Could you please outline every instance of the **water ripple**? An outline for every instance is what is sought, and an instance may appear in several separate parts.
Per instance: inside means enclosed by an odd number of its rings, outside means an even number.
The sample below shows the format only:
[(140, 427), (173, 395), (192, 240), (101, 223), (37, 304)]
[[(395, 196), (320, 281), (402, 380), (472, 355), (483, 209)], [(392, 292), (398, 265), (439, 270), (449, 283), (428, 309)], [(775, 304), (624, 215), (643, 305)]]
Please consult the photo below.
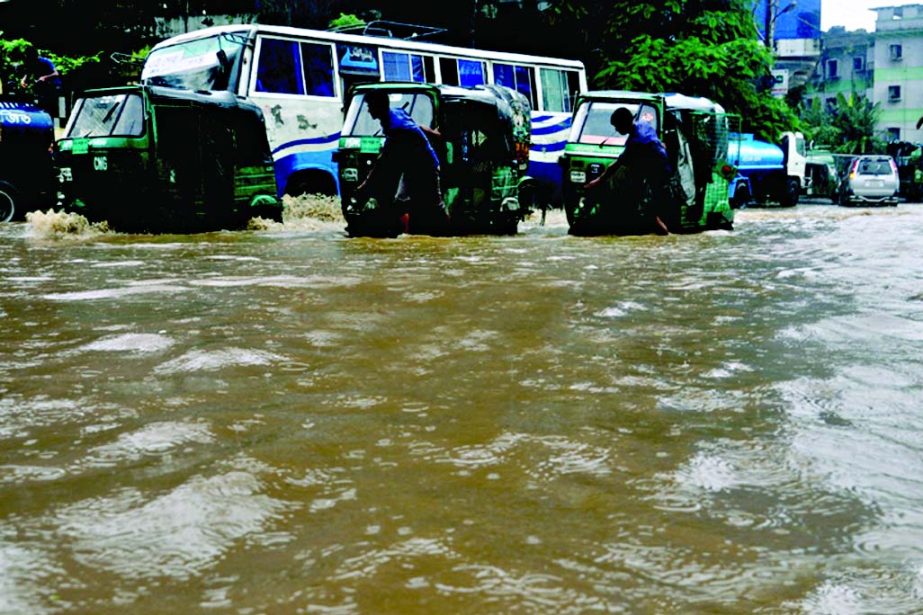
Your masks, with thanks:
[(248, 473), (234, 471), (206, 478), (195, 477), (166, 494), (147, 501), (139, 490), (129, 489), (116, 496), (89, 500), (67, 507), (58, 517), (61, 532), (74, 542), (74, 557), (83, 564), (108, 570), (127, 578), (146, 578), (169, 577), (176, 579), (188, 579), (215, 563), (239, 541), (266, 528), (288, 508), (287, 504), (263, 494), (260, 479)]

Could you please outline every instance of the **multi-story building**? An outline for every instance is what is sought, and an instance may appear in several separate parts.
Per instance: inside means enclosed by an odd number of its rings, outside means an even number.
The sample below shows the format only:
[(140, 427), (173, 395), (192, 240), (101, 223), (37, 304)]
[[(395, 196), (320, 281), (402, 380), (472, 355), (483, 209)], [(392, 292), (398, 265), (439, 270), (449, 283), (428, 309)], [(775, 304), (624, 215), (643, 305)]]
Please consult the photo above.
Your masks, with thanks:
[(876, 8), (877, 16), (874, 32), (848, 31), (841, 27), (832, 28), (822, 36), (822, 54), (816, 67), (807, 98), (818, 98), (832, 104), (839, 93), (846, 95), (853, 93), (861, 94), (880, 106), (881, 111), (878, 124), (878, 133), (886, 141), (923, 142), (923, 130), (918, 130), (916, 126), (923, 114), (923, 4)]
[(923, 130), (917, 130), (916, 124), (923, 114), (923, 4), (874, 8), (877, 13), (873, 57), (874, 64), (872, 101), (880, 103), (881, 113), (878, 126), (889, 140), (923, 142)]
[(852, 93), (859, 93), (871, 99), (873, 94), (872, 86), (873, 82), (874, 54), (873, 35), (864, 30), (847, 31), (841, 26), (832, 28), (824, 34), (822, 41), (823, 49), (812, 81), (811, 98), (819, 98), (830, 105), (834, 104), (838, 93), (848, 96)]

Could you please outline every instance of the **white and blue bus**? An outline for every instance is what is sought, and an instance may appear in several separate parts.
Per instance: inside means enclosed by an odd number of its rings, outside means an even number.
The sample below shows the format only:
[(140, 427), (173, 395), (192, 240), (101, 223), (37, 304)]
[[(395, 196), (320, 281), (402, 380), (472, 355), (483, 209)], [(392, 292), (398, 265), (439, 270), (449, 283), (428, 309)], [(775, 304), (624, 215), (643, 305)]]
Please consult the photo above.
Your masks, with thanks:
[(347, 91), (354, 84), (378, 81), (408, 81), (467, 86), (493, 83), (516, 89), (531, 101), (533, 112), (529, 175), (535, 179), (538, 200), (555, 203), (560, 196), (561, 172), (557, 163), (568, 136), (574, 101), (587, 87), (584, 65), (579, 61), (470, 49), (415, 41), (294, 28), (250, 24), (214, 27), (176, 36), (155, 45), (145, 63), (142, 74), (143, 83), (209, 91), (228, 90), (259, 105), (264, 111), (280, 194), (338, 194), (338, 174), (332, 155), (338, 145)]

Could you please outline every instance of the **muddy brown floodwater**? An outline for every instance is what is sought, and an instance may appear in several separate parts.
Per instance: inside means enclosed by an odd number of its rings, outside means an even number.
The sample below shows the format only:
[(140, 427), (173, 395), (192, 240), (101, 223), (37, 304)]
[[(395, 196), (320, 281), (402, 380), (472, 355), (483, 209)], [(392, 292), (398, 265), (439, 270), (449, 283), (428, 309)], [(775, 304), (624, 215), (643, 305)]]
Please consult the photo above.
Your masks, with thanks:
[(524, 224), (518, 237), (346, 239), (340, 222), (319, 221), (245, 232), (182, 236), (132, 236), (85, 228), (57, 234), (38, 222), (0, 225), (0, 613), (230, 612), (411, 613), (554, 612), (914, 613), (923, 600), (923, 205), (868, 210), (804, 204), (791, 210), (740, 211), (736, 231), (677, 237), (572, 238), (559, 214), (544, 225)]

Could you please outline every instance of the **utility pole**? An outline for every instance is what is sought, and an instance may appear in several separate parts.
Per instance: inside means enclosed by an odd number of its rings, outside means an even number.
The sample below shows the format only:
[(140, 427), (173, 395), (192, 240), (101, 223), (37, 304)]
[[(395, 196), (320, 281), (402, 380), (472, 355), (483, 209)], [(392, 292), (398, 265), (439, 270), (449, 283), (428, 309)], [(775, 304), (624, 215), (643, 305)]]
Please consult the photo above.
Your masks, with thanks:
[(778, 0), (767, 0), (766, 22), (765, 26), (766, 46), (774, 53), (775, 49), (774, 32), (778, 9)]

